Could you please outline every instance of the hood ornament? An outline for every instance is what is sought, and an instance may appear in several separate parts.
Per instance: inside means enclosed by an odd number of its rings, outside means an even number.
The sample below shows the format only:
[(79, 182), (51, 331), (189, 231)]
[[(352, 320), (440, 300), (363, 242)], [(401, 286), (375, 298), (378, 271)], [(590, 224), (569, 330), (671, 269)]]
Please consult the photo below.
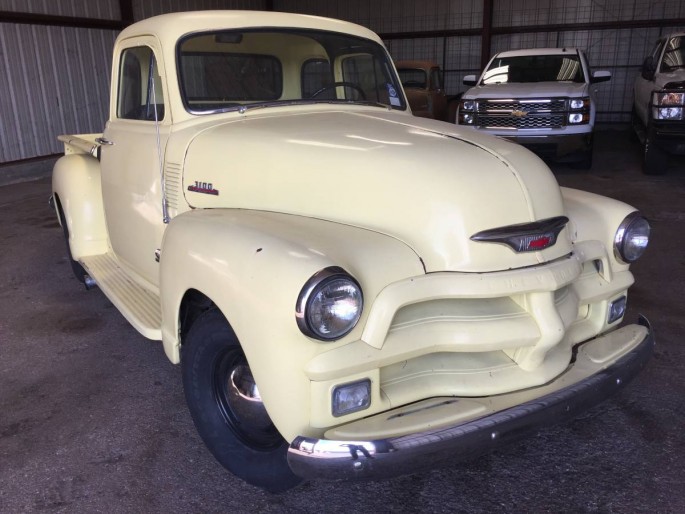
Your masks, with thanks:
[(511, 113), (512, 116), (519, 118), (525, 117), (528, 113), (527, 111), (519, 110), (518, 109), (514, 109)]
[(568, 223), (569, 219), (564, 216), (560, 216), (530, 223), (511, 225), (487, 230), (476, 233), (470, 239), (477, 242), (482, 242), (503, 244), (510, 247), (514, 251), (518, 253), (524, 252), (539, 251), (552, 246), (556, 243), (558, 235), (564, 227)]

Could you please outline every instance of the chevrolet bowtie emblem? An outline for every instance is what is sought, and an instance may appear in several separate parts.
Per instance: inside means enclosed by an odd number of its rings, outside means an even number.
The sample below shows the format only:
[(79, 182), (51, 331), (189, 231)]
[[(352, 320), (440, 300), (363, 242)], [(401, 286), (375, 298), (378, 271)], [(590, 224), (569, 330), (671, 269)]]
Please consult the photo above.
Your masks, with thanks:
[(526, 116), (527, 114), (527, 112), (526, 111), (518, 110), (513, 110), (511, 114), (516, 117), (520, 118)]

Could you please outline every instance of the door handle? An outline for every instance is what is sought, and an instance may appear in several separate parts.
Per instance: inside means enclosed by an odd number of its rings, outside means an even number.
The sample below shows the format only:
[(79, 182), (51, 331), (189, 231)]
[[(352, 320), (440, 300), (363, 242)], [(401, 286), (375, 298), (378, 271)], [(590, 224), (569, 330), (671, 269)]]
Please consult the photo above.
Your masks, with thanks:
[(102, 137), (99, 137), (95, 139), (95, 142), (101, 145), (114, 145), (114, 142)]

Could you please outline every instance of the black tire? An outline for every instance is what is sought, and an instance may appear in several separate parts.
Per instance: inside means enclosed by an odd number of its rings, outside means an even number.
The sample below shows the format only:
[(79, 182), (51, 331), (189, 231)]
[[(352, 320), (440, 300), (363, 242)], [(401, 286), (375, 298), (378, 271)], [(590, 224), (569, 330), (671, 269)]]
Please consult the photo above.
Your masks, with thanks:
[(55, 205), (57, 209), (60, 223), (61, 223), (63, 233), (66, 245), (68, 258), (71, 264), (72, 270), (75, 276), (80, 282), (85, 284), (87, 273), (80, 263), (78, 261), (74, 260), (70, 249), (69, 240), (69, 232), (63, 210), (58, 198), (55, 198)]
[[(211, 309), (200, 315), (191, 327), (181, 349), (181, 364), (184, 390), (191, 416), (202, 439), (216, 459), (227, 469), (248, 483), (275, 493), (283, 492), (296, 486), (302, 480), (291, 472), (286, 459), (288, 445), (272, 423), (260, 401), (254, 401), (256, 389), (248, 364), (238, 340), (226, 319), (217, 309)], [(252, 401), (242, 399), (243, 396), (252, 396)]]
[(640, 120), (634, 105), (631, 112), (631, 119), (632, 135), (635, 141), (638, 141), (641, 145), (642, 143), (645, 131), (644, 126)]
[(643, 170), (646, 175), (659, 175), (665, 173), (668, 166), (668, 156), (655, 142), (655, 131), (652, 127), (648, 128), (644, 148), (644, 157)]

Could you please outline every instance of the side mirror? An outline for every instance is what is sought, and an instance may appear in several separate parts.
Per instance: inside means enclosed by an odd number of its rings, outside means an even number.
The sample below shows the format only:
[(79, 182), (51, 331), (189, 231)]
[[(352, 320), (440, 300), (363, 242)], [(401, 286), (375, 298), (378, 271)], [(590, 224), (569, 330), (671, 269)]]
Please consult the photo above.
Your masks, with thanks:
[(641, 73), (642, 78), (646, 80), (650, 81), (654, 80), (654, 76), (655, 74), (656, 68), (653, 57), (649, 56), (644, 60)]
[(468, 75), (463, 78), (463, 84), (469, 86), (475, 86), (477, 82), (477, 78), (476, 75)]
[(611, 72), (607, 71), (595, 71), (591, 73), (591, 78), (590, 82), (593, 83), (598, 83), (608, 81), (611, 79)]

